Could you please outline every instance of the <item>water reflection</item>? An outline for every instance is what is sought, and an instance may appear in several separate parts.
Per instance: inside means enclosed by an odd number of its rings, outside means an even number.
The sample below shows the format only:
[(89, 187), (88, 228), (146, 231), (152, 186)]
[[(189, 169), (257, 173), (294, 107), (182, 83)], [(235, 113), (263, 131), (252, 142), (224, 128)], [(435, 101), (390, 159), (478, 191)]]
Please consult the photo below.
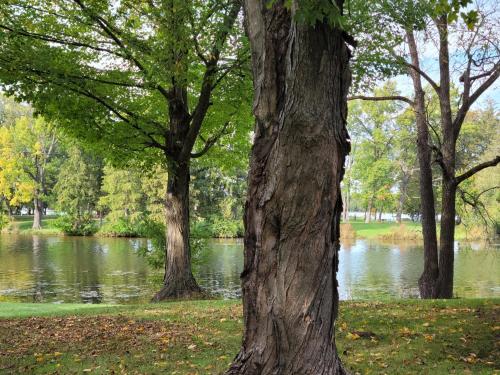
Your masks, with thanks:
[[(136, 303), (147, 302), (161, 282), (161, 271), (152, 270), (136, 252), (139, 247), (145, 244), (144, 240), (134, 239), (62, 237), (35, 235), (1, 235), (0, 240), (0, 300), (35, 302)], [(422, 271), (423, 250), (421, 244), (414, 242), (395, 243), (373, 242), (362, 240), (350, 240), (342, 244), (338, 277), (340, 299), (376, 299), (388, 297), (418, 297), (417, 281)], [(455, 248), (455, 294), (461, 297), (491, 297), (500, 295), (500, 283), (498, 247), (481, 244), (457, 244)], [(235, 298), (241, 295), (239, 278), (243, 265), (243, 244), (240, 240), (209, 241), (209, 246), (196, 257), (194, 273), (200, 285), (227, 298)]]

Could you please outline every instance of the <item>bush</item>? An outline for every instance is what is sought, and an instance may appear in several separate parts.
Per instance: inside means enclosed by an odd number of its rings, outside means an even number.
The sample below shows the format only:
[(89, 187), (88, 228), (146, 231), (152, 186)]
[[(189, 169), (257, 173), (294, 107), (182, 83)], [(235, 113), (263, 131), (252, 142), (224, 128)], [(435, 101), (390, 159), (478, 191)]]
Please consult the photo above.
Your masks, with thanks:
[(244, 234), (243, 221), (239, 220), (226, 219), (216, 216), (211, 218), (210, 222), (211, 230), (211, 237), (218, 238), (233, 238), (242, 237)]
[(85, 215), (81, 217), (74, 216), (68, 215), (64, 215), (55, 220), (54, 227), (60, 229), (63, 233), (67, 235), (78, 236), (90, 236), (96, 233), (98, 229), (98, 225), (92, 217), (91, 215)]
[(9, 224), (9, 220), (7, 216), (6, 216), (2, 213), (0, 213), (0, 230), (1, 230), (6, 226)]
[[(140, 248), (139, 247), (138, 254), (144, 257), (151, 266), (158, 269), (163, 268), (165, 264), (166, 234), (165, 236), (166, 229), (164, 224), (154, 221), (146, 221), (143, 225), (143, 229), (142, 236), (149, 240), (148, 245)], [(202, 223), (196, 223), (191, 229), (190, 245), (191, 249), (191, 260), (194, 264), (197, 262), (203, 249), (207, 246), (207, 242), (206, 238), (211, 236), (202, 236), (208, 233), (206, 223), (200, 222)]]
[(116, 221), (108, 222), (103, 225), (99, 231), (102, 235), (106, 236), (115, 237), (146, 237), (145, 232), (147, 230), (145, 227), (147, 224), (143, 221), (132, 221), (121, 218)]
[(164, 267), (165, 257), (166, 240), (165, 231), (165, 225), (156, 221), (148, 220), (142, 224), (142, 236), (148, 238), (150, 241), (147, 246), (141, 247), (138, 251), (139, 255), (143, 256), (151, 266), (158, 269)]

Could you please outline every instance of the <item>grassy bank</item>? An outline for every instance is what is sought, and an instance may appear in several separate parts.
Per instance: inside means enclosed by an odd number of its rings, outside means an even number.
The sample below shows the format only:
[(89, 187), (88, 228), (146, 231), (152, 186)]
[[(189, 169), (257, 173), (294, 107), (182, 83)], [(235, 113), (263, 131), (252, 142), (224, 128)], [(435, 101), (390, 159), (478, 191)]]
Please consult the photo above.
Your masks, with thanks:
[[(140, 306), (118, 306), (31, 304), (0, 303), (0, 373), (122, 373), (217, 374), (225, 370), (240, 347), (242, 325), (241, 301), (194, 301)], [(496, 374), (500, 366), (498, 347), (494, 346), (499, 333), (500, 299), (494, 300), (405, 301), (379, 302), (342, 302), (337, 327), (337, 345), (343, 360), (354, 374)]]
[[(365, 223), (358, 220), (347, 223), (343, 223), (341, 227), (341, 232), (346, 239), (374, 239), (392, 241), (418, 241), (422, 239), (422, 233), (421, 224), (417, 222), (406, 221), (401, 225), (394, 222), (377, 222)], [(7, 226), (3, 229), (3, 232), (26, 234), (40, 234), (63, 235), (62, 231), (54, 226), (57, 217), (45, 217), (42, 222), (42, 230), (32, 230), (33, 219), (29, 216), (18, 216)], [(474, 240), (481, 239), (484, 235), (483, 231), (477, 228), (468, 229), (463, 225), (456, 226), (455, 240)], [(98, 232), (94, 235), (107, 237), (110, 233), (102, 232)], [(209, 237), (211, 232), (204, 233)], [(233, 237), (231, 236), (214, 236), (217, 237)], [(192, 230), (199, 230), (199, 227)]]
[[(376, 239), (387, 240), (422, 240), (422, 230), (420, 222), (405, 221), (402, 225), (395, 222), (376, 222), (366, 223), (362, 221), (351, 221), (348, 223), (343, 223), (341, 227), (341, 234), (344, 227), (346, 238)], [(455, 240), (473, 240), (482, 239), (485, 234), (481, 228), (467, 228), (463, 225), (457, 225), (455, 231)], [(439, 222), (438, 224), (438, 235), (439, 233)]]
[(31, 234), (45, 234), (58, 235), (63, 233), (60, 230), (54, 226), (56, 220), (56, 216), (48, 216), (43, 218), (42, 223), (42, 229), (36, 230), (32, 229), (33, 223), (33, 216), (15, 216), (2, 230), (2, 232), (10, 233)]

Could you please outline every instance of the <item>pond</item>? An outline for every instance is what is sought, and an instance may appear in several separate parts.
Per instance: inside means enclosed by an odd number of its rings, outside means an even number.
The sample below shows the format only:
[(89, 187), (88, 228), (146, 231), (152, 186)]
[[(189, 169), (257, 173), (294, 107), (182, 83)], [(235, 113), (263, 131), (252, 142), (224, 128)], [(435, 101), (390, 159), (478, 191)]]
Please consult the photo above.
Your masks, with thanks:
[[(34, 235), (17, 235), (1, 234), (0, 239), (0, 301), (38, 302), (135, 303), (147, 302), (161, 283), (162, 271), (152, 269), (143, 258), (137, 255), (137, 249), (145, 244), (145, 240), (116, 238), (90, 238)], [(423, 251), (421, 244), (404, 242), (386, 243), (374, 241), (357, 240), (343, 243), (338, 274), (340, 299), (377, 299), (390, 297), (409, 298), (418, 296), (417, 281), (422, 271)], [(498, 297), (500, 293), (500, 265), (498, 245), (470, 244), (457, 243), (455, 250), (455, 294), (459, 297)], [(240, 240), (211, 240), (195, 259), (194, 275), (202, 286), (227, 298), (236, 298), (240, 296), (239, 277), (243, 264), (243, 246)]]

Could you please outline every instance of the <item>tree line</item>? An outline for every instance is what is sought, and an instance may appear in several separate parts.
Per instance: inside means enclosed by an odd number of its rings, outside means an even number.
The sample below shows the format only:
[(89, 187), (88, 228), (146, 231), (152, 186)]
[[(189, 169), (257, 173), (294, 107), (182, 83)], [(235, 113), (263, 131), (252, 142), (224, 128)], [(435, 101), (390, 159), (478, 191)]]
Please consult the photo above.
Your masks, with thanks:
[[(41, 229), (43, 217), (47, 215), (47, 209), (52, 209), (60, 216), (55, 225), (68, 235), (91, 235), (99, 231), (101, 235), (134, 237), (152, 235), (148, 229), (153, 225), (161, 229), (165, 227), (164, 215), (165, 195), (164, 182), (168, 174), (161, 164), (131, 163), (127, 165), (114, 165), (103, 156), (85, 148), (77, 142), (62, 135), (42, 117), (35, 117), (29, 105), (15, 102), (12, 98), (0, 96), (0, 193), (1, 211), (7, 220), (23, 213), (33, 216), (33, 230)], [(245, 191), (245, 158), (240, 163), (233, 163), (224, 169), (216, 169), (209, 163), (195, 166), (192, 178), (191, 203), (190, 210), (196, 236), (207, 237), (233, 237), (242, 236), (242, 203)], [(214, 155), (212, 162), (223, 166), (225, 162)], [(248, 142), (241, 142), (242, 148), (248, 147)]]

